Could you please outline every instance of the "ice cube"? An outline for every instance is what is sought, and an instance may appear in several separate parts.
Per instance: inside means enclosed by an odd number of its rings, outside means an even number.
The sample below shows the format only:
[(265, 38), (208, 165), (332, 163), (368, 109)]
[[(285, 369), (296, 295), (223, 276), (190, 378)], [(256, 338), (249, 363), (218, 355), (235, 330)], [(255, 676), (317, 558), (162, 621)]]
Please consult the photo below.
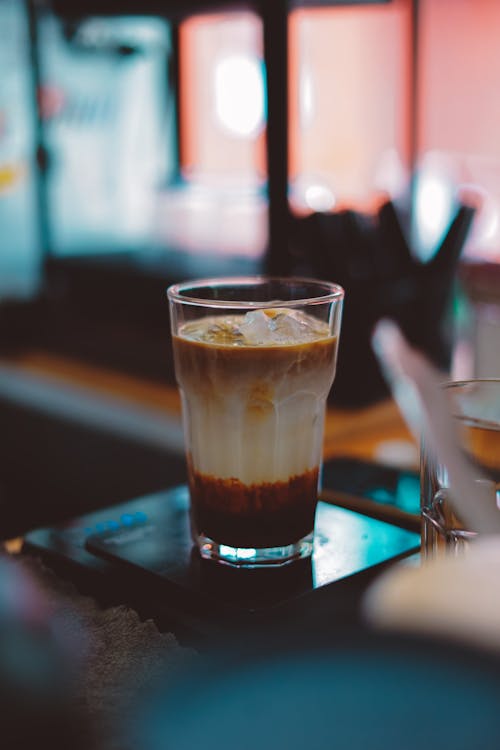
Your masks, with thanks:
[(235, 345), (242, 344), (244, 340), (240, 327), (236, 321), (229, 318), (221, 318), (215, 320), (203, 331), (202, 340), (206, 343), (225, 345)]
[(273, 332), (272, 328), (273, 320), (265, 311), (260, 309), (252, 311), (246, 313), (240, 326), (240, 330), (243, 335), (245, 343), (252, 346), (263, 345), (270, 345), (274, 343)]
[(320, 325), (315, 319), (297, 310), (293, 310), (283, 309), (276, 314), (272, 320), (273, 336), (274, 343), (286, 344), (303, 343), (308, 341), (312, 341), (324, 335), (324, 332), (320, 330)]
[(316, 340), (327, 335), (327, 330), (321, 327), (321, 323), (314, 318), (299, 311), (286, 308), (268, 308), (270, 309), (250, 311), (246, 314), (240, 328), (241, 333), (243, 334), (245, 343), (252, 346), (279, 345), (291, 345)]

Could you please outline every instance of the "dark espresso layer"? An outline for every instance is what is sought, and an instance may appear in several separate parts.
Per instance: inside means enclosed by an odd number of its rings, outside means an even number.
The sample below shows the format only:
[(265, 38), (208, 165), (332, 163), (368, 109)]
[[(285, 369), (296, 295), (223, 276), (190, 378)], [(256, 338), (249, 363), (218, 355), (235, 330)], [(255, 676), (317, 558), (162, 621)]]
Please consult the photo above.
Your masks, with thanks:
[(313, 531), (317, 500), (318, 468), (294, 477), (287, 481), (246, 485), (236, 479), (221, 479), (201, 474), (191, 469), (189, 473), (192, 521), (195, 531), (217, 542), (235, 547), (252, 548), (263, 548), (285, 546), (298, 541)]

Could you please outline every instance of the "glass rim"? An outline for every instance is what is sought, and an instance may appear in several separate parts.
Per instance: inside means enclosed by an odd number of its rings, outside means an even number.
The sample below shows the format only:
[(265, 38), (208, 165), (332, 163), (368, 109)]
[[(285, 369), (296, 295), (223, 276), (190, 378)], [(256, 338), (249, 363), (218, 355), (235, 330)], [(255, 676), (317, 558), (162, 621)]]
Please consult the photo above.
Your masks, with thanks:
[[(210, 308), (259, 309), (265, 309), (271, 306), (276, 308), (303, 305), (314, 305), (323, 304), (343, 299), (345, 292), (341, 286), (333, 282), (318, 279), (294, 276), (277, 276), (255, 275), (253, 276), (217, 277), (188, 280), (171, 285), (167, 289), (167, 294), (169, 301), (201, 307)], [(284, 284), (294, 284), (314, 285), (324, 289), (324, 294), (314, 297), (305, 297), (287, 300), (276, 300), (270, 299), (266, 301), (210, 299), (184, 294), (184, 290), (189, 291), (194, 291), (198, 288), (216, 286), (222, 287), (253, 286), (262, 286), (270, 282), (276, 282)]]
[(449, 389), (470, 386), (480, 384), (494, 384), (496, 383), (500, 384), (500, 377), (482, 377), (480, 378), (473, 378), (456, 381), (445, 381), (441, 384), (443, 388)]
[[(442, 387), (448, 391), (458, 390), (462, 388), (466, 388), (470, 386), (489, 385), (496, 385), (500, 386), (500, 378), (496, 377), (488, 378), (473, 378), (457, 381), (446, 381), (442, 383)], [(456, 412), (453, 410), (452, 414), (453, 418), (462, 421), (466, 421), (475, 425), (487, 429), (496, 431), (500, 430), (500, 419), (490, 419), (469, 415), (463, 412)]]

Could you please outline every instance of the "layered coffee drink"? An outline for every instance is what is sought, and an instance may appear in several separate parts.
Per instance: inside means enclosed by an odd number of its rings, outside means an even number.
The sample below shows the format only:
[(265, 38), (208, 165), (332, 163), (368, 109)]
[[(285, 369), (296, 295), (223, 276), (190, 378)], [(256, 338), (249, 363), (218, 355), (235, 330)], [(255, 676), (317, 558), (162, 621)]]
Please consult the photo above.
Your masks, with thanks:
[(271, 306), (239, 313), (219, 311), (179, 325), (173, 336), (175, 367), (182, 400), (191, 500), (192, 531), (198, 544), (213, 543), (240, 550), (249, 550), (249, 555), (258, 550), (286, 547), (311, 536), (314, 525), (322, 447), (326, 399), (334, 377), (338, 340), (329, 323), (299, 309)]

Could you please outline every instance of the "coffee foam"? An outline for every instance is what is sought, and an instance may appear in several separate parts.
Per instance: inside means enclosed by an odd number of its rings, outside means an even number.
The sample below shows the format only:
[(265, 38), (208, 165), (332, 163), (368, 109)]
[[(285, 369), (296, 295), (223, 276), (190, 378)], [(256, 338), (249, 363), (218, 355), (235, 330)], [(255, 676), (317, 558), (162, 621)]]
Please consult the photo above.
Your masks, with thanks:
[[(291, 477), (318, 467), (322, 452), (325, 402), (334, 377), (337, 346), (337, 339), (330, 336), (326, 325), (311, 318), (313, 324), (306, 330), (310, 340), (296, 344), (290, 341), (261, 345), (242, 343), (239, 336), (244, 315), (223, 319), (228, 323), (222, 344), (220, 333), (216, 333), (217, 343), (206, 340), (208, 331), (213, 331), (214, 320), (220, 325), (219, 318), (205, 318), (182, 327), (173, 341), (177, 377), (181, 393), (187, 450), (194, 470), (202, 474), (224, 479), (235, 478), (247, 485), (264, 482), (286, 481)], [(302, 319), (310, 317), (301, 312)], [(227, 335), (228, 325), (233, 327)]]

